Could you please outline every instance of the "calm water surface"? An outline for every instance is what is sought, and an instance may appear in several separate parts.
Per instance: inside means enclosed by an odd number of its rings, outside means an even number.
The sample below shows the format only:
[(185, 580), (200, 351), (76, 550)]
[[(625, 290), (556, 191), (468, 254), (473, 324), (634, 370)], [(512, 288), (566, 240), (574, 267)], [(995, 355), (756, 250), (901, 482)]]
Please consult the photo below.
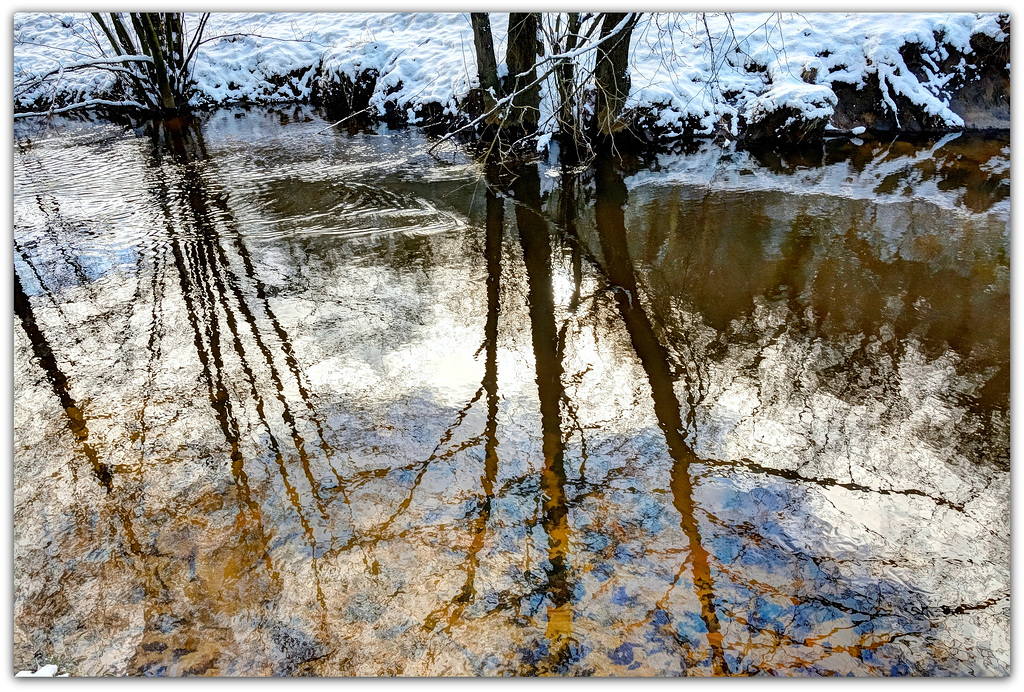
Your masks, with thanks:
[(14, 137), (14, 668), (56, 658), (80, 675), (1004, 675), (1009, 665), (1009, 140), (956, 137), (921, 143), (829, 143), (823, 157), (783, 159), (700, 146), (648, 162), (605, 163), (575, 174), (550, 165), (528, 166), (514, 182), (487, 185), (479, 169), (454, 153), (427, 156), (428, 140), (415, 131), (354, 134), (330, 130), (312, 110), (222, 111), (187, 127), (157, 125), (134, 130), (103, 123), (19, 124)]

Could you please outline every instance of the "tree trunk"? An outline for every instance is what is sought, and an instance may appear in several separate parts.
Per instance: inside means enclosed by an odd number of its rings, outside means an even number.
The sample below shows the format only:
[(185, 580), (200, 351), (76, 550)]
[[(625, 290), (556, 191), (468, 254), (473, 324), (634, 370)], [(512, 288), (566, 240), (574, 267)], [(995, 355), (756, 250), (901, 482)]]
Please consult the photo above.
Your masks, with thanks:
[(160, 105), (163, 110), (169, 112), (176, 110), (176, 105), (171, 83), (166, 57), (166, 46), (161, 42), (158, 30), (161, 18), (159, 13), (144, 13), (142, 21), (146, 37), (150, 45), (159, 97)]
[[(561, 139), (563, 157), (573, 164), (579, 160), (579, 145), (583, 139), (583, 134), (580, 130), (577, 118), (577, 86), (575, 82), (575, 62), (571, 59), (564, 59), (558, 65), (556, 71), (556, 82), (559, 98), (557, 117)], [(567, 13), (567, 31), (564, 45), (555, 45), (555, 51), (568, 53), (578, 48), (580, 24), (580, 13)]]
[(172, 12), (163, 14), (166, 38), (165, 45), (165, 56), (168, 66), (168, 79), (176, 111), (185, 105), (184, 91), (182, 87), (184, 50), (181, 19), (181, 13)]
[(101, 14), (94, 11), (91, 15), (102, 31), (113, 49), (115, 54), (119, 56), (123, 54), (121, 49), (117, 40), (106, 25)]
[(539, 13), (510, 13), (509, 18), (508, 45), (506, 53), (506, 62), (509, 73), (509, 84), (507, 92), (513, 95), (510, 112), (502, 127), (512, 135), (536, 133), (539, 117), (540, 88), (536, 81), (536, 61), (538, 45)]
[[(628, 67), (629, 50), (631, 35), (639, 17), (637, 13), (605, 13), (600, 32), (601, 43), (597, 46), (595, 71), (596, 101), (594, 120), (594, 127), (598, 139), (606, 139), (626, 126), (619, 121), (631, 86)], [(615, 32), (619, 24), (623, 24), (622, 28)]]
[[(92, 17), (107, 39), (116, 56), (138, 55), (140, 51), (136, 47), (119, 13), (109, 13), (110, 27), (100, 13), (92, 13)], [(157, 106), (147, 86), (151, 79), (151, 65), (143, 63), (133, 62), (124, 65), (130, 77), (132, 90), (137, 101), (152, 108)]]
[(138, 54), (138, 51), (119, 14), (115, 13), (110, 13), (111, 21), (122, 47), (126, 54)]
[(496, 101), (501, 95), (501, 88), (497, 73), (496, 61), (489, 17), (488, 13), (470, 13), (473, 31), (479, 81), (483, 96), (485, 112), (493, 111), (496, 106)]

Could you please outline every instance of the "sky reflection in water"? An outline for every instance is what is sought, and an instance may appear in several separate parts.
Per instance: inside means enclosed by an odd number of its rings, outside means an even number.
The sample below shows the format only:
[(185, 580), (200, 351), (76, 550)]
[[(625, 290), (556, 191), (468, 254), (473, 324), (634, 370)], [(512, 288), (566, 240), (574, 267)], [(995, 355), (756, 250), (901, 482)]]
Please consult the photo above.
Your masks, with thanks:
[(1009, 663), (1009, 140), (951, 138), (929, 143), (830, 143), (820, 158), (784, 160), (700, 145), (650, 162), (602, 163), (578, 179), (549, 166), (529, 167), (509, 186), (490, 185), (465, 160), (434, 160), (418, 132), (347, 134), (330, 130), (309, 110), (218, 112), (186, 128), (74, 124), (15, 132), (15, 668), (28, 668), (37, 652), (74, 662), (77, 674), (214, 675), (752, 675), (1001, 675)]

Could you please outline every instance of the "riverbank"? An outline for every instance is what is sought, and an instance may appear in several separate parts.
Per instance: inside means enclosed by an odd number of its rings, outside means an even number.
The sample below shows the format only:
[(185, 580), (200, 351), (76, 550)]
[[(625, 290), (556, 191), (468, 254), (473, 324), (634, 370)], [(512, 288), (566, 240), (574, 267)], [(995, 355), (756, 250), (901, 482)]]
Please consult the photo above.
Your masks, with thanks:
[[(756, 141), (801, 141), (832, 133), (944, 132), (977, 129), (1009, 129), (1009, 16), (996, 14), (905, 13), (901, 14), (661, 14), (644, 15), (633, 34), (630, 50), (631, 86), (623, 119), (635, 134), (650, 142), (697, 136)], [(195, 89), (190, 102), (196, 109), (243, 103), (314, 103), (339, 120), (356, 114), (392, 124), (433, 125), (450, 131), (469, 123), (481, 110), (471, 27), (467, 13), (362, 14), (350, 13), (218, 13), (211, 15), (193, 71)], [(90, 101), (124, 101), (109, 65), (82, 66), (99, 55), (97, 36), (86, 15), (65, 13), (27, 14), (15, 15), (15, 112), (40, 112)], [(556, 130), (554, 85), (544, 81), (541, 92), (540, 145)], [(503, 71), (508, 15), (491, 14), (499, 73)], [(56, 70), (57, 78), (37, 79)]]

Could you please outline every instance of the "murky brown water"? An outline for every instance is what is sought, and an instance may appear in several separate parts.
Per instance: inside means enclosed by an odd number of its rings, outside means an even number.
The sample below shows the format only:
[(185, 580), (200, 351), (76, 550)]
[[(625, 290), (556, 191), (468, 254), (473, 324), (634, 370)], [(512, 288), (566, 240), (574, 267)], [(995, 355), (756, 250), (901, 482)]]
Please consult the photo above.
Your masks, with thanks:
[(548, 166), (529, 168), (509, 186), (488, 188), (477, 169), (458, 157), (434, 160), (416, 131), (354, 135), (332, 131), (311, 111), (219, 112), (195, 127), (128, 130), (109, 124), (18, 125), (14, 146), (15, 376), (15, 670), (56, 659), (79, 675), (1003, 675), (1009, 667), (1009, 140), (954, 138), (920, 144), (831, 144), (820, 160), (764, 158), (702, 146), (645, 165), (599, 165), (574, 179)]

